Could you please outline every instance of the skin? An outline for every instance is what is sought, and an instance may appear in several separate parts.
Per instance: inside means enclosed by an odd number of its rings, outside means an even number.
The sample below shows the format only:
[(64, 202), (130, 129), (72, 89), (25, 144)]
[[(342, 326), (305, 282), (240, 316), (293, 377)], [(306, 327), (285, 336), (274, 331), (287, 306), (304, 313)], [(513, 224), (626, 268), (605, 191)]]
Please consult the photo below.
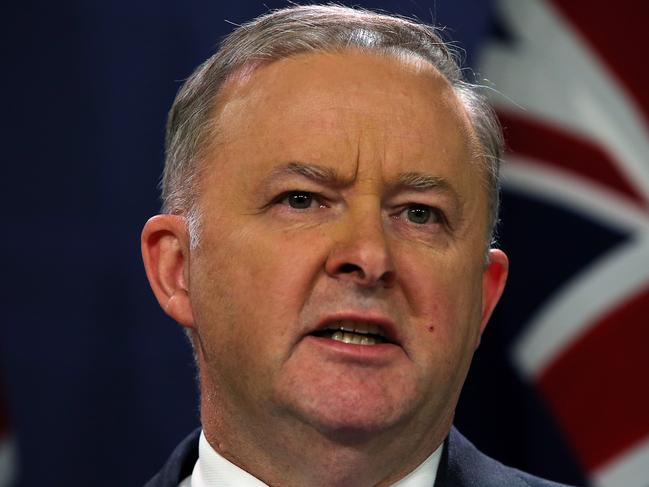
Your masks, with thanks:
[[(475, 136), (466, 113), (446, 80), (430, 65), (417, 59), (399, 59), (347, 51), (298, 55), (257, 68), (252, 74), (230, 80), (222, 91), (214, 115), (215, 135), (199, 188), (200, 231), (197, 247), (190, 248), (186, 222), (182, 216), (158, 215), (147, 222), (142, 237), (144, 261), (153, 290), (165, 312), (192, 331), (200, 370), (202, 423), (208, 441), (221, 454), (270, 485), (389, 485), (409, 473), (442, 443), (449, 430), (462, 384), (484, 327), (504, 288), (508, 262), (502, 251), (491, 249), (485, 266), (487, 202)], [(373, 347), (346, 345), (309, 334), (323, 321), (343, 315), (361, 320), (378, 318), (390, 322), (397, 343)], [(403, 175), (417, 173), (428, 183), (425, 189), (414, 188)]]

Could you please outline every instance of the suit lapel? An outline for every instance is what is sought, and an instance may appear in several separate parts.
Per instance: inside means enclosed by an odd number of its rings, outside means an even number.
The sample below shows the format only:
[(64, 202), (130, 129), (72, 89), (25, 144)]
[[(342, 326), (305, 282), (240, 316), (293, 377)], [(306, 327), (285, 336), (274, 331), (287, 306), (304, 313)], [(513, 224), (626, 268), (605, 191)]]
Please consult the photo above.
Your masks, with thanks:
[(201, 429), (198, 428), (183, 440), (175, 449), (163, 467), (144, 487), (178, 487), (178, 485), (183, 479), (191, 474), (198, 457), (198, 442), (200, 435)]
[(529, 485), (511, 469), (482, 453), (453, 427), (445, 443), (444, 451), (441, 458), (436, 481), (433, 487), (469, 487), (478, 485), (482, 487), (501, 487), (505, 485), (509, 487), (529, 487)]

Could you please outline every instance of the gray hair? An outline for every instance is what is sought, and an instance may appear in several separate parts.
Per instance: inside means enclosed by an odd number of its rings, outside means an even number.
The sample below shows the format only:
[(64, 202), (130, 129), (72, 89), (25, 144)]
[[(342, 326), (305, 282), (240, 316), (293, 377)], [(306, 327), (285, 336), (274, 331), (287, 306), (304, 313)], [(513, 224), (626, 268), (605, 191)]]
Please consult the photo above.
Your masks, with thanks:
[(333, 51), (350, 48), (397, 56), (414, 55), (432, 64), (449, 82), (464, 105), (476, 133), (485, 167), (484, 175), (489, 198), (488, 244), (492, 242), (498, 215), (499, 199), (499, 168), (503, 144), (502, 131), (493, 111), (476, 86), (465, 81), (454, 51), (439, 35), (439, 29), (408, 19), (349, 7), (308, 5), (291, 7), (274, 11), (239, 27), (225, 38), (217, 52), (195, 70), (179, 90), (168, 117), (166, 136), (166, 159), (161, 184), (164, 213), (184, 214), (189, 217), (190, 231), (196, 216), (196, 196), (201, 162), (209, 145), (213, 109), (220, 90), (227, 81), (239, 68), (267, 63), (298, 54), (316, 51)]

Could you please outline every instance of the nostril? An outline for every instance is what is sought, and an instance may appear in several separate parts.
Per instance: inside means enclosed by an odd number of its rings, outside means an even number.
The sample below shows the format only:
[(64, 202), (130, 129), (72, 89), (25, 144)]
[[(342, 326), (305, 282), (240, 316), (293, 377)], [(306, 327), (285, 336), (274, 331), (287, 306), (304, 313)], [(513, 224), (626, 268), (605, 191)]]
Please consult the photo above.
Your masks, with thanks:
[(363, 275), (363, 273), (362, 269), (358, 266), (354, 264), (350, 263), (346, 263), (342, 265), (341, 265), (339, 269), (340, 272), (343, 273), (347, 274), (351, 273), (358, 272)]

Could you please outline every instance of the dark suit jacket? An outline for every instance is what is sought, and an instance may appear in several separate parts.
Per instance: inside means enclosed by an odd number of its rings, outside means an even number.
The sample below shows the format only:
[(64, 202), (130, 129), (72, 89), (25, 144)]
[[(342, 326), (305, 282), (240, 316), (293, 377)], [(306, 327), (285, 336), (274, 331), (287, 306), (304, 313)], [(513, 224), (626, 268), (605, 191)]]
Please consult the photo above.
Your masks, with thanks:
[[(562, 485), (535, 477), (515, 469), (507, 467), (480, 452), (453, 427), (448, 437), (439, 466), (435, 485), (430, 487), (562, 487)], [(143, 487), (177, 487), (180, 481), (191, 474), (195, 463), (198, 457), (198, 441), (200, 433), (199, 428), (179, 444), (170, 457), (160, 472)]]

